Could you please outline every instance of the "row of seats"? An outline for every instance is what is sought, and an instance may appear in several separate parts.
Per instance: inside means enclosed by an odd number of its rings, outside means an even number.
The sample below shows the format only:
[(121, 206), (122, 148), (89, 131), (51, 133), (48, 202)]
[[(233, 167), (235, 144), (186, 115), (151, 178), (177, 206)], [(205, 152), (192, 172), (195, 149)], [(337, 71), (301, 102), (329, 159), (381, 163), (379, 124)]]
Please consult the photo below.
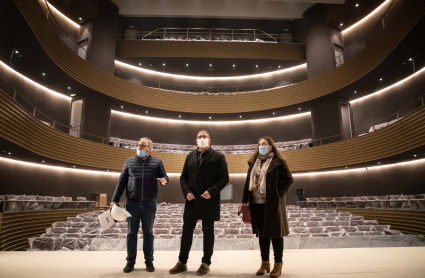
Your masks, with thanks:
[(306, 198), (306, 201), (299, 201), (298, 204), (301, 208), (317, 208), (321, 209), (326, 208), (355, 208), (378, 209), (395, 209), (418, 210), (425, 210), (425, 194), (404, 195), (399, 195), (370, 196), (346, 197), (328, 197)]
[(373, 125), (370, 127), (368, 132), (361, 134), (358, 136), (362, 136), (373, 132), (379, 130), (392, 124), (402, 119), (404, 117), (399, 117), (399, 119), (395, 119), (388, 122), (386, 122), (379, 124)]
[[(361, 216), (356, 216), (346, 212), (338, 213), (334, 210), (324, 210), (304, 208), (297, 206), (287, 206), (287, 216), (290, 232), (289, 237), (359, 236), (374, 235), (403, 235), (399, 231), (391, 230), (389, 225), (379, 225), (378, 220), (366, 220)], [(102, 230), (97, 216), (104, 212), (101, 210), (79, 214), (75, 217), (68, 217), (66, 221), (56, 222), (39, 237), (29, 239), (31, 250), (88, 250), (93, 239), (125, 239), (128, 231), (128, 225), (126, 221), (118, 222), (106, 230)], [(181, 237), (182, 229), (184, 205), (162, 203), (157, 205), (157, 213), (153, 229), (154, 237), (158, 239), (164, 239), (175, 240)], [(222, 204), (221, 209), (221, 220), (215, 223), (214, 232), (217, 238), (228, 238), (237, 239), (255, 238), (250, 225), (245, 225), (237, 214), (239, 206), (238, 204)], [(195, 238), (203, 238), (202, 225), (199, 221), (193, 234)], [(139, 238), (143, 238), (142, 229), (139, 229)]]
[[(196, 149), (198, 146), (194, 145), (166, 144), (160, 143), (153, 143), (152, 152), (173, 153), (178, 153), (187, 154)], [(248, 154), (253, 153), (258, 146), (258, 144), (250, 144), (248, 145), (214, 145), (213, 148), (218, 151), (224, 154)], [(279, 151), (283, 151), (308, 148), (312, 146), (312, 139), (305, 139), (301, 140), (284, 142), (279, 142), (275, 143), (275, 144)], [(132, 140), (122, 139), (115, 137), (110, 137), (110, 145), (131, 149), (137, 149), (138, 141)]]
[(166, 34), (162, 39), (158, 39), (156, 40), (187, 41), (213, 41), (234, 42), (256, 42), (277, 43), (274, 41), (267, 41), (257, 38), (246, 36), (233, 36), (233, 40), (231, 35), (211, 35), (211, 37), (208, 35), (193, 35), (185, 36), (187, 35), (170, 34)]
[(0, 204), (6, 202), (5, 212), (32, 211), (39, 210), (62, 209), (91, 209), (95, 207), (96, 203), (93, 201), (89, 201), (84, 197), (77, 197), (75, 202), (72, 199), (72, 197), (53, 197), (49, 196), (27, 195), (18, 195), (9, 194), (5, 195), (0, 195)]

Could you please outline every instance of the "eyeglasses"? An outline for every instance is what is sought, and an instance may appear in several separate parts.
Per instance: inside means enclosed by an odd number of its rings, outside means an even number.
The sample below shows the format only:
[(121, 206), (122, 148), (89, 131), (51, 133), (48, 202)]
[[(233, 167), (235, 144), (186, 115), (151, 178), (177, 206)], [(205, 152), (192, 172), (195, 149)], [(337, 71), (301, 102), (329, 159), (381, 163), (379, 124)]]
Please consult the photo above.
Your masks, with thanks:
[(150, 147), (148, 145), (140, 144), (138, 144), (138, 147), (145, 148), (146, 147)]

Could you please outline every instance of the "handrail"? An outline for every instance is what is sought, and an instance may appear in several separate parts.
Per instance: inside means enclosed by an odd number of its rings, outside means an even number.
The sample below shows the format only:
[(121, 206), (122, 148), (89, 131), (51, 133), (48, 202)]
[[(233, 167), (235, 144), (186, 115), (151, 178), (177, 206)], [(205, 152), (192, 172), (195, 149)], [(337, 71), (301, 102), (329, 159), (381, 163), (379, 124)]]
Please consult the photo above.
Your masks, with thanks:
[[(349, 140), (355, 138), (355, 133), (358, 131), (364, 130), (365, 128), (369, 128), (374, 125), (379, 124), (391, 117), (397, 116), (397, 120), (401, 120), (400, 116), (400, 112), (414, 104), (420, 100), (420, 106), (412, 111), (406, 114), (404, 117), (418, 110), (425, 106), (425, 93), (423, 95), (416, 99), (390, 115), (384, 118), (374, 122), (373, 124), (369, 124), (356, 129), (350, 130), (350, 131), (334, 135), (318, 139), (312, 140), (314, 147), (314, 142), (319, 142), (319, 145), (324, 145), (323, 142), (324, 140), (340, 136), (349, 135), (352, 136), (339, 141)], [(56, 123), (66, 128), (72, 129), (73, 127), (68, 126), (60, 123), (49, 117), (40, 111), (24, 97), (12, 86), (5, 80), (0, 76), (0, 80), (1, 80), (11, 88), (14, 90), (13, 97), (11, 97), (15, 102), (30, 113), (32, 113), (22, 106), (16, 99), (16, 95), (18, 95), (24, 99), (34, 110), (32, 116), (36, 117), (36, 112), (40, 112), (39, 113), (53, 122), (53, 128), (57, 129), (56, 128)], [(108, 145), (110, 138), (103, 137), (91, 134), (86, 132), (80, 131), (81, 134), (86, 134), (97, 138), (101, 138), (105, 145), (105, 138)], [(10, 96), (1, 89), (0, 88), (0, 92), (3, 92), (10, 97)], [(79, 138), (81, 137), (78, 135), (76, 136)], [(190, 121), (187, 122), (190, 123)]]
[[(76, 41), (64, 30), (51, 12), (47, 1), (45, 0), (48, 11), (55, 21), (56, 23), (68, 37), (89, 55), (97, 59), (109, 67), (108, 73), (120, 71), (130, 75), (132, 81), (127, 81), (135, 84), (135, 76), (144, 80), (153, 82), (158, 85), (156, 87), (148, 86), (149, 87), (161, 89), (161, 84), (163, 89), (165, 84), (184, 89), (180, 92), (188, 93), (188, 88), (192, 88), (209, 89), (212, 94), (213, 89), (230, 88), (235, 89), (234, 93), (245, 92), (243, 93), (261, 91), (266, 89), (277, 88), (275, 83), (281, 81), (288, 82), (288, 86), (325, 73), (341, 64), (341, 56), (346, 57), (348, 52), (356, 50), (359, 45), (362, 46), (361, 50), (365, 49), (365, 40), (370, 34), (374, 34), (375, 28), (382, 25), (382, 29), (374, 35), (375, 39), (389, 23), (384, 21), (384, 19), (394, 2), (394, 0), (392, 0), (386, 11), (376, 25), (364, 36), (362, 40), (353, 45), (342, 54), (316, 67), (300, 73), (280, 79), (275, 79), (270, 81), (252, 84), (237, 86), (210, 86), (206, 87), (187, 85), (187, 84), (167, 82), (155, 79), (147, 78), (128, 72), (106, 62), (97, 57), (88, 51), (80, 47)], [(262, 89), (250, 90), (244, 91), (240, 89), (249, 86), (262, 86)], [(215, 29), (213, 28), (173, 28), (176, 29)], [(344, 63), (355, 57), (358, 53), (353, 54), (355, 55), (350, 55), (350, 59), (345, 59)], [(260, 30), (258, 29), (238, 29), (241, 30)], [(154, 32), (161, 29), (161, 27), (151, 32)], [(123, 78), (115, 74), (116, 77)], [(224, 28), (214, 28), (217, 29), (226, 29)], [(163, 28), (165, 29), (174, 29), (172, 28)], [(180, 91), (178, 89), (171, 91)], [(229, 93), (227, 92), (218, 92), (221, 93)], [(316, 73), (320, 71), (317, 75)]]
[[(31, 111), (29, 111), (17, 101), (16, 96), (18, 95), (28, 104), (33, 108), (32, 115), (42, 122), (46, 122), (39, 119), (36, 117), (38, 112), (40, 114), (44, 117), (51, 121), (52, 121), (52, 127), (56, 129), (57, 129), (57, 125), (59, 125), (70, 130), (75, 128), (77, 126), (69, 126), (61, 123), (49, 117), (39, 110), (29, 101), (21, 94), (11, 85), (7, 82), (4, 78), (0, 77), (0, 81), (1, 80), (12, 89), (14, 90), (13, 95), (11, 98), (19, 105), (24, 109), (31, 113)], [(98, 138), (102, 139), (103, 143), (104, 145), (105, 143), (105, 138), (108, 145), (110, 138), (108, 138), (96, 135), (89, 133), (83, 131), (77, 130), (77, 136), (79, 139), (80, 135), (80, 134), (84, 134)], [(4, 90), (0, 89), (0, 91), (4, 92)], [(58, 130), (62, 132), (64, 131)]]

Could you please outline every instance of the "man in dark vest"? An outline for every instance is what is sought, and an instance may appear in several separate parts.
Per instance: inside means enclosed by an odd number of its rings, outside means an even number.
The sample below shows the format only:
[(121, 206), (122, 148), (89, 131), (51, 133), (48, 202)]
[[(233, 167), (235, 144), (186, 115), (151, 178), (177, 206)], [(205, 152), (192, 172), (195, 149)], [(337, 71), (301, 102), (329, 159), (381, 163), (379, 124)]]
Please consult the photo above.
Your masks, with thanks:
[(186, 200), (183, 221), (183, 232), (181, 242), (180, 252), (177, 264), (168, 272), (175, 274), (187, 271), (187, 262), (193, 238), (193, 232), (199, 219), (202, 220), (203, 240), (203, 253), (202, 263), (196, 273), (201, 275), (206, 274), (210, 271), (211, 258), (213, 253), (214, 243), (214, 221), (220, 221), (220, 193), (229, 181), (229, 177), (227, 165), (224, 155), (210, 147), (211, 139), (208, 131), (204, 130), (198, 132), (196, 141), (198, 148), (187, 155), (180, 179), (181, 189)]
[(127, 159), (124, 165), (111, 201), (111, 209), (115, 203), (118, 203), (125, 188), (127, 198), (126, 209), (132, 216), (127, 219), (128, 224), (127, 245), (127, 264), (124, 269), (124, 273), (133, 272), (136, 261), (137, 251), (137, 242), (140, 223), (142, 223), (143, 239), (143, 250), (145, 259), (146, 269), (149, 273), (155, 271), (153, 263), (154, 243), (153, 227), (156, 211), (156, 200), (158, 189), (158, 181), (164, 186), (169, 180), (161, 160), (151, 155), (153, 143), (148, 137), (141, 138), (137, 148), (136, 155)]

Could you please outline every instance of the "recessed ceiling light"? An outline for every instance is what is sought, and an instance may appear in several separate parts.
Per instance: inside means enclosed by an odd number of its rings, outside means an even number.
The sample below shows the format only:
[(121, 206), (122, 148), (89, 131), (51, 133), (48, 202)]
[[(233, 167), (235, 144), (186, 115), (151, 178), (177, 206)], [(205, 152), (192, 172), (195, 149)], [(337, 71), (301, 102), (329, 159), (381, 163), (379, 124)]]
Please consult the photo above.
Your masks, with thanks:
[(81, 16), (79, 19), (80, 20), (82, 20)]
[(75, 96), (77, 94), (71, 94), (71, 97)]
[(340, 23), (340, 26), (343, 26), (343, 23)]
[(380, 162), (377, 163), (380, 164)]
[(380, 78), (380, 81), (382, 81), (382, 78)]
[(273, 112), (273, 115), (275, 115), (275, 112)]
[(68, 87), (68, 89), (71, 89), (71, 87)]
[(42, 73), (43, 77), (45, 74), (46, 73)]
[(355, 6), (356, 7), (360, 6), (359, 5), (358, 2)]
[(409, 61), (412, 61), (412, 58), (409, 58)]
[(145, 112), (148, 113), (148, 111)]
[(358, 91), (354, 91), (355, 95), (357, 92)]
[(413, 156), (416, 157), (416, 154)]
[(349, 167), (344, 167), (347, 168)]
[(165, 66), (165, 63), (163, 63), (163, 66)]
[(258, 68), (258, 65), (256, 65), (256, 68)]
[(72, 166), (75, 168), (77, 166)]
[(140, 67), (142, 64), (143, 63), (139, 63)]
[(123, 106), (120, 107), (123, 108)]
[(181, 115), (179, 115), (179, 118), (181, 118)]
[(212, 117), (209, 117), (210, 120)]
[(301, 108), (298, 109), (301, 110)]
[(41, 161), (44, 163), (46, 161)]
[(211, 67), (212, 65), (213, 64), (208, 65)]
[(18, 54), (19, 53), (16, 49), (15, 53)]
[(107, 171), (109, 171), (108, 169)]
[(8, 152), (9, 155), (11, 155), (11, 152)]
[(278, 66), (278, 68), (281, 68), (281, 66)]
[(242, 116), (238, 116), (241, 118), (242, 118)]
[(188, 64), (185, 65), (188, 66)]
[(233, 64), (233, 67), (235, 67), (235, 64)]

